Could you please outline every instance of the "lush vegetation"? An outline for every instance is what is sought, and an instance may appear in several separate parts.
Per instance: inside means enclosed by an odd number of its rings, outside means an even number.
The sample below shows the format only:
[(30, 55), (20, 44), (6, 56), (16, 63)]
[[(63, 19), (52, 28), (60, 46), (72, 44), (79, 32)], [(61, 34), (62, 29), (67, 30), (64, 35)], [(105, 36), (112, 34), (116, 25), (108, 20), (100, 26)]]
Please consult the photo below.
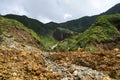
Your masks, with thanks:
[(9, 33), (8, 28), (13, 27), (17, 27), (23, 29), (29, 33), (33, 36), (38, 40), (40, 41), (40, 38), (38, 36), (33, 30), (29, 29), (19, 22), (15, 20), (11, 19), (1, 18), (0, 21), (0, 27), (3, 33), (7, 33), (5, 32)]
[[(4, 31), (2, 32), (9, 34), (8, 28), (13, 27), (17, 27), (23, 29), (29, 33), (39, 41), (43, 46), (43, 48), (48, 50), (51, 48), (48, 46), (52, 45), (51, 46), (55, 44), (57, 42), (50, 36), (41, 36), (33, 31), (33, 30), (26, 27), (24, 25), (17, 21), (12, 19), (2, 18), (0, 20), (0, 31)], [(6, 26), (6, 27), (5, 28), (5, 26)], [(51, 42), (51, 40), (52, 40), (52, 41)], [(48, 43), (49, 43), (49, 44), (48, 45)]]
[[(55, 36), (53, 36), (53, 34), (57, 28), (58, 30), (59, 28), (60, 32), (64, 32), (63, 33), (67, 31), (68, 32), (72, 31), (74, 33), (81, 33), (77, 36), (74, 36), (69, 39), (63, 40), (61, 45), (61, 42), (58, 46), (62, 48), (60, 49), (64, 51), (69, 50), (75, 50), (79, 47), (81, 47), (85, 48), (86, 46), (87, 45), (89, 48), (89, 46), (94, 48), (94, 46), (89, 45), (86, 44), (90, 43), (91, 41), (95, 41), (99, 42), (113, 40), (114, 36), (114, 30), (112, 34), (111, 28), (113, 30), (117, 29), (112, 27), (119, 25), (115, 22), (117, 21), (110, 21), (115, 19), (108, 18), (103, 16), (104, 17), (100, 17), (99, 16), (104, 15), (108, 15), (113, 14), (120, 13), (120, 3), (119, 3), (107, 11), (101, 14), (93, 16), (88, 16), (66, 22), (62, 23), (56, 23), (52, 22), (45, 24), (42, 23), (37, 20), (30, 18), (29, 18), (25, 16), (14, 15), (10, 14), (2, 17), (13, 19), (14, 19), (20, 22), (26, 27), (27, 27), (28, 33), (30, 30), (30, 33), (34, 35), (43, 45), (45, 50), (50, 50), (51, 47), (57, 43)], [(62, 35), (60, 34), (56, 36), (58, 37)], [(108, 36), (103, 36), (107, 34), (109, 34)], [(97, 20), (95, 19), (98, 17), (99, 17)], [(112, 35), (112, 37), (110, 36), (109, 35)], [(92, 26), (92, 27), (89, 26), (93, 25)], [(59, 50), (58, 47), (57, 50)], [(108, 26), (110, 27), (106, 27), (107, 26)], [(67, 38), (69, 37), (64, 37)], [(107, 29), (109, 28), (109, 30)], [(95, 21), (96, 20), (96, 23)]]
[(118, 30), (119, 26), (117, 25), (120, 25), (120, 14), (116, 14), (114, 15), (106, 15), (98, 17), (95, 23), (88, 29), (84, 32), (76, 36), (72, 37), (69, 39), (64, 40), (62, 43), (60, 43), (56, 49), (57, 50), (64, 51), (71, 50), (75, 50), (79, 48), (80, 47), (81, 47), (87, 50), (97, 50), (97, 49), (92, 43), (96, 42), (98, 43), (107, 42), (114, 41), (117, 35), (118, 37), (119, 33), (119, 28)]
[[(46, 50), (50, 50), (50, 47), (54, 45), (55, 43), (56, 45), (56, 41), (52, 36), (50, 32), (48, 32), (47, 27), (45, 30), (45, 25), (42, 23), (34, 19), (29, 18), (25, 16), (21, 16), (15, 15), (10, 14), (10, 15), (3, 16), (6, 18), (14, 19), (22, 23), (25, 27), (22, 27), (26, 29), (25, 30), (29, 32), (39, 40), (42, 44), (44, 49)], [(16, 25), (18, 24), (17, 22)]]

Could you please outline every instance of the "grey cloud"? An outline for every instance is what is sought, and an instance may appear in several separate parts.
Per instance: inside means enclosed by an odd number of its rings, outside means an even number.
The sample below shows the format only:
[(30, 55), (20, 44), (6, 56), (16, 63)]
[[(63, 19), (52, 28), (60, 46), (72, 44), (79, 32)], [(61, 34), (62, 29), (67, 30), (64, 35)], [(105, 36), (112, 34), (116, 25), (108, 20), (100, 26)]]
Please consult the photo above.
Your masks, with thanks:
[(101, 13), (105, 11), (114, 5), (120, 2), (120, 0), (0, 0), (0, 13), (3, 14), (7, 14), (11, 13), (13, 14), (28, 15), (26, 16), (31, 17), (39, 20), (43, 22), (47, 22), (51, 21), (58, 22), (64, 22), (70, 20), (79, 18), (83, 16), (92, 15), (98, 14)]

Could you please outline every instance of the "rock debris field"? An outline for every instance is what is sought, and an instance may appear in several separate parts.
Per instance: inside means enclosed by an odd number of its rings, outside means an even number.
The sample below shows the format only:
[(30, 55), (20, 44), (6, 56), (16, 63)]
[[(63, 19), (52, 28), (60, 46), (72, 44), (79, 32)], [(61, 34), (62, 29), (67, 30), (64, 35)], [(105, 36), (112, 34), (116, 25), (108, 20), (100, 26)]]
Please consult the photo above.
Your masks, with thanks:
[(30, 47), (33, 49), (30, 51), (29, 50), (22, 48), (24, 49), (17, 49), (5, 46), (0, 46), (0, 80), (120, 80), (120, 52), (118, 51), (113, 50), (109, 51), (89, 52), (82, 51), (70, 52), (57, 52), (59, 53), (53, 52), (43, 52), (40, 50), (34, 47)]

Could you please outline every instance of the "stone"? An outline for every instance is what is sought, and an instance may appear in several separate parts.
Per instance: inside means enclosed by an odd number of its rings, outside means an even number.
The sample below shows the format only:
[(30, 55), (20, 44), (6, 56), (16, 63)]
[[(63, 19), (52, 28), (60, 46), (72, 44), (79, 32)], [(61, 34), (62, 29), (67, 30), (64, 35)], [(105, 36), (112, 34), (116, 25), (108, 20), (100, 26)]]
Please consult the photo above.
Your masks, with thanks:
[(93, 80), (95, 77), (95, 76), (91, 74), (90, 76)]
[(16, 76), (17, 76), (17, 73), (15, 72), (11, 75)]
[(107, 76), (102, 79), (104, 80), (111, 80), (109, 76)]
[(60, 79), (62, 80), (68, 80), (68, 78), (66, 77), (64, 78)]
[(85, 50), (82, 48), (78, 48), (79, 53), (80, 52), (83, 52)]
[(120, 54), (117, 54), (116, 57), (119, 58), (120, 58)]
[(17, 77), (10, 77), (9, 80), (24, 80)]
[(46, 78), (42, 77), (40, 77), (40, 80), (48, 80)]
[(33, 66), (32, 68), (32, 66), (27, 66), (27, 70), (30, 71), (32, 71)]
[(85, 77), (80, 79), (83, 80), (95, 80), (93, 79), (89, 76)]
[(78, 71), (76, 69), (73, 73), (74, 76), (78, 76)]
[(21, 56), (26, 56), (28, 54), (24, 51), (22, 51), (21, 54)]
[(65, 63), (64, 61), (63, 66), (65, 66), (66, 68), (67, 65), (66, 61)]
[(120, 50), (117, 48), (112, 49), (116, 52), (118, 52)]

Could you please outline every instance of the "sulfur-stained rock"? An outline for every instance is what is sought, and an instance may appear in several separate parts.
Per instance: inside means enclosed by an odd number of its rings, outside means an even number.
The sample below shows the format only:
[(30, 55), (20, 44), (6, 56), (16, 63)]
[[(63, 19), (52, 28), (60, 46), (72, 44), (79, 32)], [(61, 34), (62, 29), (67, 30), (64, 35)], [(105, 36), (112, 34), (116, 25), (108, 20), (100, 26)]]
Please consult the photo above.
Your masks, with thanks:
[(116, 52), (118, 52), (120, 50), (117, 48), (112, 49)]
[(40, 80), (48, 80), (46, 78), (42, 77), (40, 77)]
[(111, 80), (109, 76), (107, 76), (102, 79), (104, 80)]
[(83, 52), (85, 50), (82, 48), (78, 48), (78, 52)]
[(22, 56), (26, 56), (28, 54), (24, 51), (22, 51), (20, 55)]
[(17, 77), (10, 77), (9, 80), (23, 80)]
[(119, 58), (120, 58), (120, 54), (117, 54), (116, 57)]
[(91, 78), (92, 77), (86, 76), (88, 77), (81, 78), (81, 80), (95, 80)]

